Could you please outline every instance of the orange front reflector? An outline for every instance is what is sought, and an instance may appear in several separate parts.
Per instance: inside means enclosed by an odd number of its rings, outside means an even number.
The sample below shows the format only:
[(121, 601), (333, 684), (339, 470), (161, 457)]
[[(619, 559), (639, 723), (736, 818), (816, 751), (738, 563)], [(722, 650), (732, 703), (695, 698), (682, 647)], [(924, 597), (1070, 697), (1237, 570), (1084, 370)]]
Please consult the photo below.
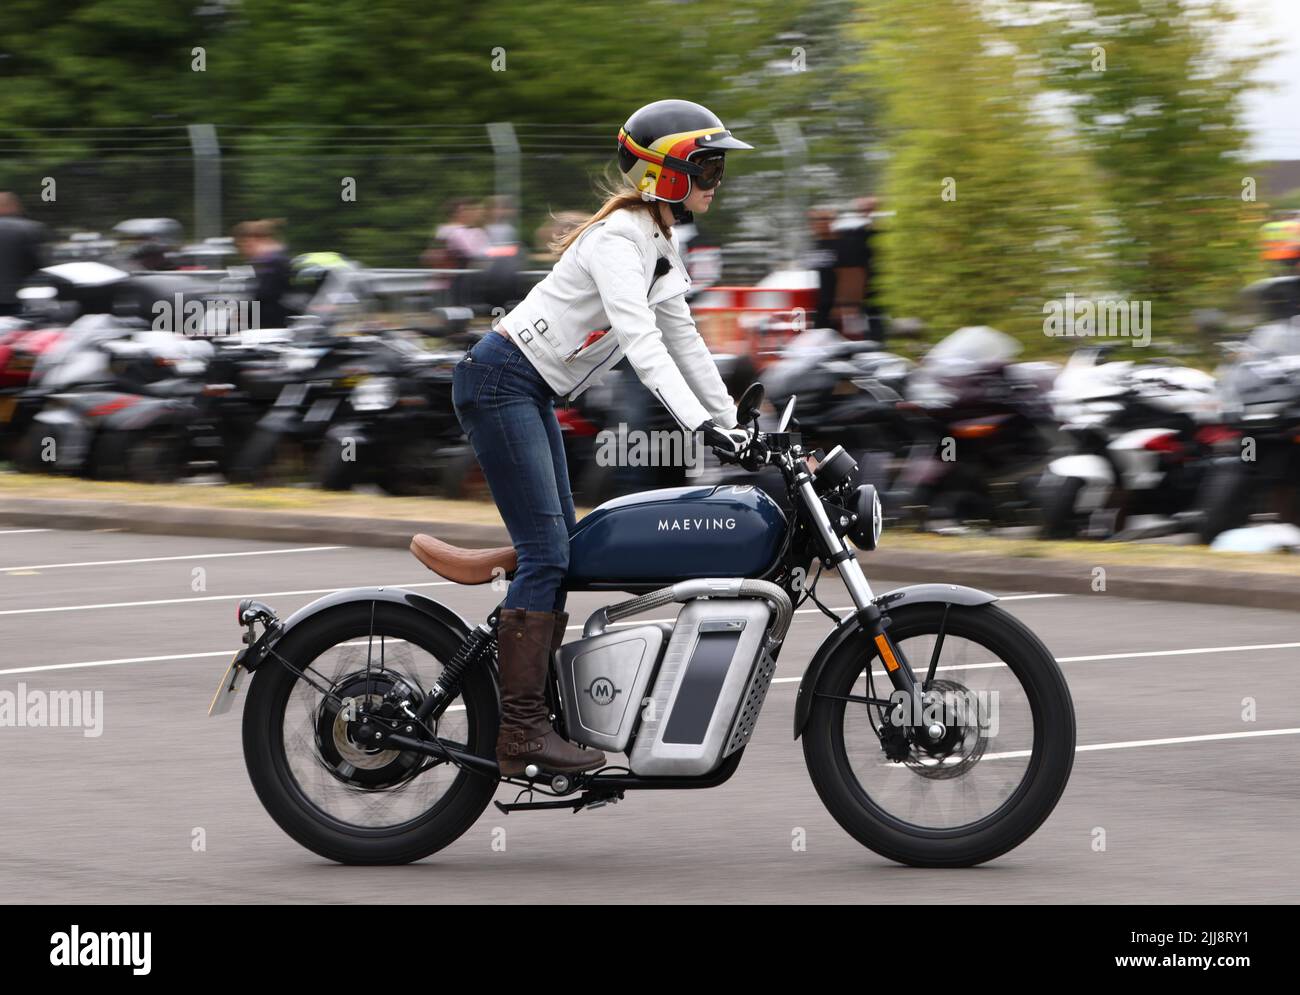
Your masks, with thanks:
[(892, 672), (898, 669), (899, 665), (885, 636), (882, 634), (875, 637), (875, 641), (887, 670)]

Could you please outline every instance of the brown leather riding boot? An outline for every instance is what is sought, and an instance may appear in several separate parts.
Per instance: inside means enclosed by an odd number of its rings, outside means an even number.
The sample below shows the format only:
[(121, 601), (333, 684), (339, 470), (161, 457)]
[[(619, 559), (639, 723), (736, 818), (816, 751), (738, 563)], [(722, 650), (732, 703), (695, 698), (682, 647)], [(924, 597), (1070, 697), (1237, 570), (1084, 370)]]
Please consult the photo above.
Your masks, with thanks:
[(563, 635), (563, 626), (556, 613), (502, 608), (497, 631), (501, 713), (496, 753), (502, 776), (520, 776), (530, 763), (546, 771), (571, 773), (595, 769), (605, 764), (603, 753), (574, 745), (563, 739), (551, 725), (545, 694), (552, 645), (557, 646)]

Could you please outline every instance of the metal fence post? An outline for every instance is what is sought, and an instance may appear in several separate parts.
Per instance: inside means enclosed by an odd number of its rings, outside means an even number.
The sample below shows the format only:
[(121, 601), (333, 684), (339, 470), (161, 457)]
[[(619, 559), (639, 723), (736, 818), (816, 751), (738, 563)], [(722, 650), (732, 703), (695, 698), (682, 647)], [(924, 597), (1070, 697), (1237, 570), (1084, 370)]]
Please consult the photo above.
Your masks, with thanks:
[(196, 240), (220, 236), (223, 230), (222, 217), (221, 161), (219, 144), (214, 126), (210, 124), (189, 124), (188, 131), (193, 158), (194, 215), (194, 236)]
[(495, 194), (508, 197), (518, 218), (521, 205), (521, 152), (513, 125), (509, 122), (495, 122), (487, 124), (487, 128), (494, 152), (495, 178)]
[(807, 157), (807, 146), (797, 122), (789, 120), (775, 122), (774, 127), (782, 152), (784, 179), (783, 187), (784, 243), (789, 265), (797, 266), (800, 259), (805, 255), (807, 242), (805, 193), (802, 176)]

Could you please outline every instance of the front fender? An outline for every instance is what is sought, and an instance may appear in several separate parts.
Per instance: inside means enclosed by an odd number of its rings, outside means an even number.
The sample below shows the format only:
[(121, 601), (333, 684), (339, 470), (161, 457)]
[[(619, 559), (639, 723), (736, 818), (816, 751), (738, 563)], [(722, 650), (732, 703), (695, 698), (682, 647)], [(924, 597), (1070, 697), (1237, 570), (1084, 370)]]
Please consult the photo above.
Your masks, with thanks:
[(455, 611), (436, 601), (402, 588), (378, 587), (365, 587), (338, 591), (322, 597), (298, 610), (267, 634), (271, 637), (260, 641), (251, 651), (245, 653), (240, 665), (246, 670), (253, 671), (262, 662), (268, 651), (294, 629), (316, 616), (344, 604), (359, 602), (384, 602), (408, 607), (453, 630), (462, 638), (469, 635), (471, 628), (467, 621)]
[[(860, 631), (860, 624), (856, 614), (851, 614), (824, 639), (811, 659), (799, 686), (794, 711), (794, 738), (798, 739), (804, 730), (813, 704), (814, 692), (825, 666), (839, 648)], [(988, 604), (997, 600), (996, 596), (980, 590), (959, 585), (930, 583), (907, 586), (878, 597), (874, 603), (884, 612), (906, 605), (929, 602), (973, 606)]]

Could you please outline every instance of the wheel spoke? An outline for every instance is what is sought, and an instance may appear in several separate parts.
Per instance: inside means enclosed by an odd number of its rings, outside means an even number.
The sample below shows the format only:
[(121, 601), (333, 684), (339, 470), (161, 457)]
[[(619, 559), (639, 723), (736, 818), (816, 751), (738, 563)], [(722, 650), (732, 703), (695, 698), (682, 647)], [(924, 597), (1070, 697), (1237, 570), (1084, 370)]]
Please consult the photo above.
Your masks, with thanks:
[[(284, 714), (283, 743), (290, 770), (306, 801), (333, 820), (362, 828), (391, 828), (411, 822), (433, 808), (465, 773), (447, 761), (389, 747), (368, 746), (352, 741), (349, 730), (355, 727), (341, 712), (339, 701), (349, 698), (378, 717), (401, 718), (400, 701), (416, 702), (442, 671), (442, 663), (425, 649), (385, 633), (371, 618), (369, 632), (363, 631), (360, 639), (334, 645), (300, 669), (310, 679), (294, 681)], [(462, 711), (444, 719), (435, 734), (459, 749), (470, 751), (468, 715)]]
[[(940, 626), (929, 632), (899, 635), (898, 644), (908, 659), (927, 660), (925, 703), (928, 709), (919, 716), (921, 729), (913, 733), (908, 757), (901, 764), (885, 757), (878, 735), (867, 726), (871, 711), (885, 703), (874, 693), (876, 657), (865, 663), (848, 687), (819, 689), (817, 697), (830, 699), (841, 714), (844, 752), (858, 787), (873, 804), (898, 821), (920, 828), (945, 829), (977, 822), (998, 810), (1017, 789), (1028, 766), (1028, 757), (983, 758), (986, 753), (1007, 754), (1032, 747), (1033, 719), (1024, 689), (1009, 666), (966, 668), (998, 661), (998, 653), (949, 628), (946, 612)], [(938, 719), (943, 736), (936, 740), (926, 739), (926, 729)], [(987, 764), (995, 764), (995, 774), (978, 779)]]

